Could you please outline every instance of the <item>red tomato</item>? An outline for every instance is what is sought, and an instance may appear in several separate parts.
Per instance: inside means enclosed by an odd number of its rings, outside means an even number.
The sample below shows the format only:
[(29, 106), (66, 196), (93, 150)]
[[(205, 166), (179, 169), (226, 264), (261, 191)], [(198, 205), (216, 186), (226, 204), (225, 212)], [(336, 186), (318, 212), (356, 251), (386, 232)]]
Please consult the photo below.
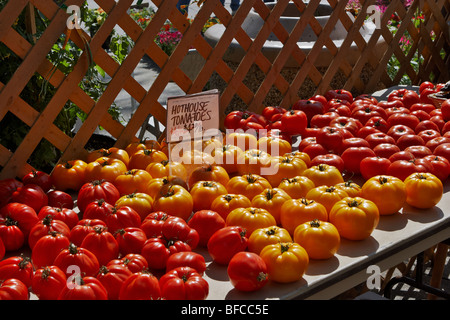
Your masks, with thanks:
[(59, 295), (62, 290), (66, 285), (67, 278), (64, 272), (57, 266), (51, 265), (43, 268), (37, 269), (33, 276), (31, 285), (32, 291), (40, 300), (57, 300)]
[[(322, 128), (321, 128), (318, 133), (316, 139), (317, 143), (324, 147), (326, 150), (330, 150), (336, 151), (340, 150), (344, 137), (342, 131), (335, 127), (330, 126), (326, 126)], [(311, 159), (313, 158), (315, 157), (311, 157)]]
[(310, 126), (311, 128), (318, 127), (316, 128), (321, 128), (325, 126), (329, 126), (332, 120), (340, 116), (337, 112), (326, 112), (326, 113), (313, 116), (310, 121)]
[(258, 290), (265, 286), (269, 280), (267, 266), (263, 259), (257, 253), (241, 251), (235, 254), (230, 261), (227, 268), (227, 273), (233, 287), (240, 291), (250, 292)]
[(209, 240), (207, 245), (208, 251), (213, 260), (218, 264), (227, 265), (233, 256), (237, 253), (246, 249), (248, 243), (248, 239), (246, 235), (246, 230), (239, 226), (227, 226), (217, 231), (213, 234)]
[(429, 161), (433, 166), (433, 171), (432, 173), (439, 178), (442, 182), (446, 180), (450, 175), (450, 161), (445, 158), (441, 156), (432, 155), (428, 155), (424, 157), (424, 158)]
[(136, 227), (136, 228), (141, 226), (141, 217), (137, 211), (132, 208), (128, 206), (124, 206), (118, 207), (114, 206), (109, 213), (104, 221), (105, 221), (107, 227), (109, 232), (114, 233), (118, 230), (129, 227)]
[(420, 122), (419, 118), (411, 114), (403, 113), (397, 113), (390, 115), (387, 120), (388, 126), (391, 127), (395, 125), (402, 124), (411, 128), (412, 129), (414, 129)]
[(396, 141), (396, 145), (402, 150), (405, 150), (407, 147), (412, 146), (416, 146), (421, 145), (419, 146), (424, 146), (425, 144), (424, 140), (419, 136), (415, 134), (405, 134), (407, 135), (403, 135)]
[(199, 274), (203, 275), (203, 274), (206, 269), (206, 265), (204, 257), (200, 254), (195, 252), (189, 251), (184, 251), (182, 252), (178, 252), (173, 254), (168, 257), (166, 264), (166, 272), (176, 268), (185, 266), (190, 267), (196, 270)]
[(1, 261), (0, 262), (0, 283), (7, 279), (14, 278), (19, 280), (26, 285), (27, 288), (31, 286), (31, 283), (33, 275), (33, 266), (29, 258), (21, 256), (12, 256)]
[(29, 235), (28, 240), (29, 247), (32, 249), (37, 241), (42, 237), (46, 235), (50, 232), (55, 231), (60, 233), (68, 237), (70, 236), (70, 229), (64, 221), (56, 219), (51, 215), (47, 215), (47, 216), (37, 222), (32, 228)]
[(388, 169), (392, 162), (388, 159), (375, 156), (376, 157), (368, 157), (363, 159), (360, 164), (360, 171), (363, 178), (367, 180), (371, 178), (372, 177), (379, 175), (386, 175)]
[(5, 255), (6, 251), (6, 249), (2, 239), (0, 235), (0, 261), (2, 260)]
[(23, 183), (15, 179), (3, 179), (5, 180), (0, 180), (0, 209), (6, 205), (10, 200), (12, 195), (18, 188), (23, 186)]
[(401, 88), (403, 89), (397, 89), (390, 93), (388, 97), (388, 101), (399, 100), (403, 103), (406, 108), (408, 108), (414, 104), (420, 102), (420, 98), (418, 94), (414, 91), (413, 90), (405, 89)]
[(180, 240), (171, 240), (169, 241), (163, 238), (151, 238), (147, 239), (142, 249), (141, 254), (147, 261), (150, 269), (158, 270), (162, 270), (166, 269), (166, 264), (169, 257), (173, 254), (178, 252), (187, 251), (191, 251), (191, 247), (187, 243)]
[(308, 120), (308, 126), (310, 123), (310, 121), (314, 115), (321, 114), (323, 113), (324, 109), (323, 103), (316, 100), (306, 99), (300, 99), (293, 104), (291, 108), (293, 110), (299, 110), (303, 111), (306, 115)]
[(142, 249), (147, 238), (145, 232), (141, 229), (137, 227), (128, 227), (116, 230), (114, 234), (117, 242), (119, 246), (119, 253), (123, 256), (130, 253), (140, 253)]
[(324, 94), (325, 98), (329, 101), (332, 99), (337, 99), (350, 101), (348, 102), (352, 103), (353, 101), (353, 95), (349, 91), (342, 89), (338, 89), (334, 90), (329, 90)]
[(292, 110), (285, 112), (281, 118), (281, 124), (282, 128), (281, 131), (291, 135), (298, 135), (304, 132), (307, 127), (308, 120), (306, 115), (303, 111), (299, 110)]
[(385, 120), (387, 117), (386, 111), (383, 108), (376, 105), (370, 104), (366, 104), (368, 105), (364, 105), (354, 108), (352, 112), (351, 116), (361, 122), (363, 126), (366, 125), (367, 121), (373, 117), (380, 117)]
[(436, 109), (436, 107), (431, 103), (425, 103), (421, 102), (419, 103), (412, 104), (410, 108), (409, 108), (411, 112), (414, 111), (418, 110), (422, 110), (426, 112), (427, 113), (429, 113)]
[(430, 89), (434, 89), (435, 87), (433, 83), (429, 81), (425, 81), (421, 83), (419, 87), (419, 93), (422, 93), (423, 90), (427, 88)]
[(126, 279), (122, 285), (120, 289), (119, 296), (119, 300), (156, 300), (161, 298), (161, 292), (159, 282), (157, 278), (152, 274), (146, 271), (142, 271), (133, 274)]
[[(108, 295), (106, 290), (99, 280), (94, 277), (85, 276), (83, 277), (75, 277), (70, 283), (66, 284), (60, 294), (57, 300), (107, 300)], [(67, 279), (70, 281), (70, 278)]]
[(450, 143), (443, 143), (435, 148), (433, 152), (434, 155), (443, 157), (450, 161)]
[(382, 132), (387, 133), (387, 132), (389, 128), (387, 121), (382, 117), (380, 116), (375, 116), (368, 119), (368, 120), (365, 125), (366, 126), (371, 126), (378, 130)]
[(159, 281), (162, 298), (168, 300), (205, 300), (209, 293), (209, 284), (195, 269), (188, 267), (179, 267), (169, 271), (161, 277)]
[(29, 294), (27, 286), (24, 283), (17, 279), (11, 278), (12, 279), (7, 279), (4, 281), (0, 281), (0, 301), (3, 300), (28, 300), (29, 298)]
[(390, 127), (387, 133), (389, 136), (393, 137), (396, 142), (402, 135), (409, 134), (415, 134), (414, 129), (402, 124), (398, 124)]
[[(142, 221), (141, 228), (146, 234), (148, 238), (162, 236), (162, 228), (165, 223), (170, 220), (174, 220), (182, 222), (186, 222), (181, 218), (170, 215), (162, 211), (157, 211), (151, 213)], [(180, 227), (182, 225), (176, 225)]]
[(115, 187), (113, 183), (104, 180), (100, 181), (96, 180), (84, 184), (80, 189), (78, 193), (77, 202), (78, 209), (83, 213), (89, 203), (102, 199), (107, 202), (114, 205), (121, 196), (119, 190)]
[(287, 111), (287, 110), (281, 107), (275, 106), (268, 106), (264, 108), (261, 114), (268, 120), (271, 121), (273, 121), (273, 116), (278, 114), (279, 115), (280, 115)]
[(40, 238), (36, 243), (33, 248), (31, 255), (32, 262), (35, 268), (42, 268), (46, 266), (52, 265), (56, 257), (60, 251), (68, 247), (70, 243), (69, 237), (57, 232), (50, 232), (49, 234)]
[(86, 276), (94, 276), (98, 273), (100, 265), (98, 260), (96, 256), (92, 252), (85, 248), (79, 247), (72, 243), (70, 243), (67, 247), (60, 251), (54, 260), (53, 265), (57, 266), (65, 273), (66, 277), (70, 277), (73, 272), (70, 267), (76, 265), (80, 273)]
[(386, 110), (392, 108), (404, 108), (404, 103), (399, 100), (394, 100), (390, 101), (380, 101), (376, 104)]
[(107, 267), (113, 265), (118, 264), (126, 266), (132, 273), (135, 273), (143, 271), (148, 269), (148, 265), (147, 261), (141, 254), (131, 253), (119, 259), (115, 259), (110, 261), (107, 265)]
[(431, 88), (426, 88), (422, 90), (419, 95), (420, 97), (420, 102), (425, 103), (427, 103), (430, 104), (434, 102), (428, 97), (429, 95), (437, 92), (437, 89)]
[(427, 113), (423, 110), (414, 110), (416, 111), (411, 111), (410, 114), (416, 116), (420, 121), (429, 120), (431, 119), (431, 115)]
[(430, 120), (422, 120), (414, 129), (415, 133), (417, 134), (423, 131), (428, 130), (433, 130), (438, 131), (440, 130), (437, 124), (433, 122)]
[(389, 159), (392, 155), (400, 151), (401, 151), (399, 147), (394, 144), (386, 143), (381, 143), (373, 148), (374, 153), (375, 151), (376, 156)]
[(411, 145), (413, 146), (406, 147), (404, 150), (411, 153), (416, 158), (423, 158), (428, 155), (432, 155), (432, 154), (431, 150), (427, 147), (423, 145)]
[(79, 222), (79, 218), (77, 212), (72, 209), (55, 207), (45, 206), (40, 209), (40, 210), (37, 215), (39, 219), (43, 219), (47, 216), (50, 215), (55, 219), (60, 220), (67, 224), (70, 230), (71, 229)]
[(374, 148), (378, 145), (383, 143), (394, 144), (395, 144), (396, 140), (395, 142), (394, 138), (385, 133), (379, 132), (381, 133), (376, 133), (370, 134), (367, 136), (366, 136), (365, 140), (369, 143), (369, 147), (373, 149)]
[(368, 141), (362, 138), (358, 137), (351, 137), (353, 138), (348, 138), (343, 140), (341, 147), (340, 153), (341, 153), (346, 149), (350, 147), (370, 147), (370, 145)]
[(347, 149), (341, 154), (341, 158), (344, 160), (345, 168), (346, 172), (358, 174), (360, 173), (360, 163), (364, 158), (368, 157), (372, 157), (376, 156), (373, 150), (369, 148), (365, 147), (352, 147)]
[(444, 121), (450, 121), (450, 99), (446, 99), (441, 105), (441, 107), (442, 117)]
[(442, 131), (443, 127), (444, 127), (446, 122), (444, 120), (442, 115), (434, 115), (436, 116), (432, 116), (429, 120), (430, 120), (436, 124), (439, 128), (440, 131)]
[(11, 198), (11, 202), (23, 203), (33, 208), (37, 212), (44, 206), (48, 205), (48, 197), (41, 187), (37, 185), (33, 184), (28, 184), (18, 188), (12, 195)]
[(108, 203), (102, 199), (100, 199), (100, 200), (92, 202), (88, 204), (85, 210), (82, 215), (83, 215), (83, 219), (97, 219), (102, 221), (106, 223), (107, 218), (114, 208), (113, 204)]
[(73, 200), (71, 195), (63, 191), (56, 190), (52, 190), (47, 193), (48, 199), (48, 206), (72, 209), (74, 208), (74, 200)]
[(47, 193), (52, 187), (52, 182), (49, 174), (46, 173), (38, 170), (39, 171), (32, 171), (27, 174), (22, 178), (22, 182), (26, 185), (27, 184), (32, 184), (40, 186), (45, 193)]
[(80, 246), (86, 235), (92, 232), (95, 232), (94, 227), (97, 226), (101, 226), (106, 227), (106, 223), (104, 221), (97, 219), (83, 219), (78, 222), (76, 226), (73, 227), (70, 231), (69, 240), (77, 246)]
[(361, 128), (356, 135), (356, 137), (365, 139), (368, 135), (376, 133), (381, 133), (383, 132), (379, 130), (372, 126), (365, 126)]
[(441, 137), (441, 135), (438, 130), (427, 129), (429, 130), (424, 130), (418, 133), (417, 134), (424, 140), (425, 144), (430, 140), (437, 137)]
[(194, 214), (188, 222), (189, 226), (197, 231), (199, 235), (199, 246), (206, 247), (209, 240), (213, 233), (222, 228), (225, 227), (225, 221), (217, 212), (209, 210), (201, 210), (194, 213)]
[[(25, 204), (19, 203), (10, 203), (0, 209), (0, 225), (5, 224), (13, 224), (17, 226), (23, 233), (26, 240), (32, 227), (40, 220), (37, 215), (35, 210), (31, 207)], [(4, 242), (6, 240), (3, 238)]]
[(330, 121), (329, 126), (334, 127), (341, 129), (345, 129), (349, 131), (354, 137), (363, 126), (363, 124), (357, 119), (350, 117), (342, 116), (340, 116)]
[(120, 290), (123, 283), (133, 274), (125, 265), (115, 264), (116, 265), (104, 266), (100, 267), (99, 271), (96, 277), (104, 287), (108, 294), (108, 300), (118, 300), (119, 298)]
[(81, 244), (81, 247), (86, 249), (93, 253), (97, 258), (100, 265), (106, 265), (109, 261), (118, 257), (119, 253), (119, 247), (117, 242), (113, 235), (109, 232), (107, 228), (102, 226), (94, 226), (94, 232), (87, 234)]
[(20, 249), (24, 245), (25, 241), (25, 236), (22, 230), (17, 226), (15, 221), (8, 219), (0, 220), (0, 240), (4, 247), (5, 251), (14, 251)]
[(388, 169), (387, 174), (398, 178), (403, 181), (410, 175), (416, 172), (431, 172), (427, 166), (423, 163), (419, 161), (421, 159), (414, 159), (410, 160), (397, 160), (391, 163)]
[(426, 146), (434, 153), (434, 150), (439, 146), (442, 144), (450, 143), (450, 137), (447, 137), (443, 136), (441, 137), (437, 137), (432, 139), (428, 141), (425, 145)]
[(310, 166), (316, 166), (320, 164), (326, 164), (331, 165), (335, 167), (341, 172), (343, 172), (344, 168), (344, 162), (342, 158), (339, 155), (335, 154), (326, 154), (324, 155), (319, 155), (313, 158), (310, 163)]

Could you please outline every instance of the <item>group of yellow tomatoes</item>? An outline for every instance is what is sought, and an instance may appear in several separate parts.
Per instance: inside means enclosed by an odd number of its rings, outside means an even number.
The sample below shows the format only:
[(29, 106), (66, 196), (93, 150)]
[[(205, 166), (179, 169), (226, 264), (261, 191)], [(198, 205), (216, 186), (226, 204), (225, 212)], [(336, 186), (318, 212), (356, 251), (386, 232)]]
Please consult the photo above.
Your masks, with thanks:
[[(311, 165), (309, 156), (305, 153), (292, 150), (291, 144), (281, 139), (273, 137), (258, 138), (247, 133), (235, 133), (224, 140), (212, 139), (200, 142), (202, 151), (193, 151), (181, 155), (180, 161), (169, 161), (169, 147), (165, 142), (159, 143), (154, 140), (132, 143), (124, 149), (116, 148), (95, 150), (88, 154), (86, 161), (78, 159), (57, 165), (51, 174), (55, 188), (62, 190), (72, 189), (76, 190), (87, 181), (106, 180), (114, 183), (122, 195), (117, 204), (130, 206), (140, 214), (142, 219), (151, 212), (160, 211), (188, 220), (192, 214), (200, 210), (211, 210), (217, 212), (225, 221), (227, 226), (240, 226), (245, 229), (248, 240), (248, 250), (272, 260), (278, 267), (269, 268), (269, 276), (273, 281), (288, 282), (298, 280), (305, 272), (309, 259), (328, 259), (338, 251), (341, 239), (360, 240), (368, 238), (379, 222), (380, 216), (396, 214), (406, 205), (425, 209), (435, 206), (441, 199), (443, 192), (443, 183), (431, 173), (414, 173), (404, 181), (392, 176), (374, 176), (360, 185), (349, 180), (345, 181), (342, 173), (335, 167), (327, 164)], [(262, 175), (260, 170), (271, 165), (277, 168), (274, 174)], [(273, 157), (270, 153), (273, 147), (278, 149), (278, 155)], [(203, 164), (194, 166), (192, 160), (199, 158)], [(264, 151), (257, 148), (262, 142), (266, 147)], [(203, 152), (206, 148), (212, 152)]]

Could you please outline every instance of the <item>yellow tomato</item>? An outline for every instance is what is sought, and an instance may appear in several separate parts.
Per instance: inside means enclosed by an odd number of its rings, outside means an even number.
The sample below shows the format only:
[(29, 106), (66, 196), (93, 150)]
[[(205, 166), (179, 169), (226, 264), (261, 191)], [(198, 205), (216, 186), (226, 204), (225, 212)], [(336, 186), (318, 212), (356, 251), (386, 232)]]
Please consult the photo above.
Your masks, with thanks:
[(288, 153), (292, 152), (292, 147), (290, 143), (284, 139), (264, 136), (258, 139), (257, 145), (257, 149), (264, 151), (273, 156), (283, 156)]
[(369, 200), (359, 197), (347, 197), (335, 203), (329, 215), (329, 220), (338, 230), (341, 237), (351, 240), (363, 240), (369, 237), (378, 224), (380, 215), (377, 207), (375, 203)]
[(226, 186), (228, 193), (237, 194), (241, 194), (245, 196), (251, 200), (257, 195), (264, 191), (266, 189), (271, 187), (270, 183), (264, 178), (258, 175), (254, 174), (247, 174), (245, 175), (232, 177), (228, 182)]
[(228, 144), (233, 145), (238, 147), (242, 150), (244, 151), (257, 148), (257, 137), (254, 135), (249, 133), (239, 132), (236, 132), (238, 131), (227, 134), (224, 138), (223, 146)]
[(277, 224), (281, 223), (280, 217), (281, 207), (285, 202), (291, 199), (291, 198), (286, 192), (281, 189), (277, 188), (269, 188), (264, 190), (261, 194), (255, 196), (252, 200), (252, 206), (265, 209), (275, 218)]
[(256, 230), (252, 232), (248, 239), (248, 250), (255, 253), (260, 254), (261, 250), (266, 246), (270, 244), (275, 244), (281, 242), (292, 242), (292, 237), (286, 229), (276, 226), (268, 226), (270, 227), (256, 229)]
[(307, 177), (313, 181), (316, 187), (318, 186), (325, 185), (332, 186), (344, 182), (343, 178), (340, 171), (335, 167), (330, 165), (324, 164), (318, 164), (320, 165), (313, 166), (305, 170), (302, 175)]
[(379, 175), (368, 179), (363, 185), (361, 191), (361, 197), (371, 200), (377, 205), (380, 215), (390, 215), (396, 213), (404, 206), (406, 199), (406, 191), (404, 182), (397, 177), (391, 176)]
[(332, 224), (326, 221), (320, 221), (316, 219), (315, 220), (301, 224), (294, 229), (294, 241), (302, 246), (307, 252), (310, 259), (328, 259), (334, 256), (340, 245), (340, 236), (336, 227)]
[(229, 174), (237, 172), (237, 159), (243, 152), (239, 147), (232, 145), (224, 145), (223, 147), (214, 149), (212, 152), (212, 156), (214, 157), (216, 163), (223, 167)]
[(257, 229), (276, 225), (275, 218), (266, 210), (261, 208), (251, 207), (246, 208), (239, 208), (235, 209), (229, 213), (226, 219), (226, 226), (240, 226), (246, 229), (249, 236)]
[(354, 182), (350, 181), (346, 181), (346, 182), (339, 183), (335, 185), (335, 187), (343, 190), (349, 195), (347, 196), (354, 197), (361, 196), (361, 186)]
[(190, 193), (186, 189), (181, 186), (177, 185), (171, 185), (166, 188), (164, 188), (164, 192), (159, 193), (155, 199), (153, 205), (154, 211), (162, 211), (170, 215), (174, 216), (179, 217), (187, 221), (191, 215), (193, 211), (193, 199)]
[(212, 203), (211, 206), (211, 210), (216, 212), (225, 220), (229, 213), (233, 210), (237, 208), (244, 208), (251, 207), (251, 201), (245, 196), (241, 194), (226, 194), (218, 196)]
[(92, 162), (98, 159), (99, 158), (106, 157), (120, 160), (128, 167), (130, 157), (126, 150), (115, 147), (112, 147), (108, 149), (103, 148), (95, 150), (89, 152), (87, 158), (87, 162)]
[(404, 182), (406, 190), (406, 202), (410, 205), (417, 208), (424, 209), (431, 208), (438, 204), (442, 197), (443, 193), (443, 185), (440, 179), (433, 174), (426, 172), (421, 172), (419, 173), (414, 173), (407, 177)]
[(297, 158), (299, 158), (304, 161), (308, 168), (309, 166), (310, 168), (311, 159), (309, 155), (307, 153), (299, 151), (296, 151), (292, 152), (288, 155), (291, 155)]
[(120, 198), (116, 201), (115, 206), (119, 207), (126, 206), (130, 207), (136, 211), (140, 216), (142, 222), (145, 218), (145, 217), (153, 211), (153, 198), (149, 195), (145, 193), (133, 193), (131, 194), (125, 195)]
[(148, 165), (145, 170), (150, 173), (153, 178), (161, 178), (169, 176), (177, 176), (184, 180), (188, 179), (187, 178), (187, 173), (186, 169), (182, 163), (165, 160), (160, 162), (153, 162)]
[(219, 196), (223, 195), (228, 193), (226, 188), (221, 184), (217, 182), (213, 181), (198, 181), (190, 188), (190, 193), (193, 199), (194, 211), (205, 210), (210, 210), (212, 202)]
[(297, 177), (283, 179), (278, 187), (286, 192), (291, 198), (295, 199), (299, 199), (305, 197), (309, 190), (313, 189), (315, 186), (314, 182), (310, 179), (304, 176), (295, 176)]
[(300, 224), (316, 219), (324, 221), (328, 221), (328, 214), (326, 208), (321, 204), (313, 200), (303, 198), (301, 199), (292, 199), (287, 201), (282, 205), (280, 213), (281, 226), (286, 229), (292, 236), (296, 227)]
[(189, 187), (193, 186), (196, 182), (201, 181), (215, 181), (225, 186), (229, 180), (229, 176), (226, 170), (222, 167), (218, 165), (202, 165), (194, 170), (191, 174), (189, 178)]
[(283, 283), (287, 283), (297, 281), (301, 279), (307, 269), (309, 262), (309, 258), (305, 249), (295, 242), (283, 242), (281, 243), (271, 244), (264, 247), (260, 253), (261, 257), (267, 265), (269, 277), (272, 281)]
[(130, 169), (141, 169), (145, 170), (150, 163), (155, 162), (159, 162), (163, 161), (168, 160), (167, 156), (161, 151), (160, 150), (150, 149), (141, 149), (143, 150), (139, 150), (130, 157), (129, 166)]
[(85, 177), (86, 181), (103, 180), (110, 181), (108, 182), (114, 183), (115, 179), (120, 175), (127, 171), (127, 167), (121, 160), (110, 158), (105, 157), (101, 157), (95, 161), (88, 163), (85, 170)]
[(296, 176), (300, 176), (307, 168), (307, 166), (304, 161), (298, 158), (291, 156), (281, 156), (277, 157), (273, 157), (272, 160), (270, 169), (268, 173), (263, 175), (269, 182), (274, 188), (279, 185), (283, 179), (288, 178), (292, 178)]
[(341, 189), (337, 188), (333, 186), (327, 186), (323, 185), (314, 188), (309, 191), (306, 196), (307, 199), (314, 200), (322, 204), (326, 209), (329, 213), (334, 204), (338, 201), (349, 196), (346, 192)]
[(242, 175), (247, 174), (256, 174), (261, 175), (264, 168), (269, 168), (271, 164), (272, 157), (266, 152), (255, 149), (251, 149), (244, 152), (238, 156), (237, 163), (237, 170), (238, 174)]

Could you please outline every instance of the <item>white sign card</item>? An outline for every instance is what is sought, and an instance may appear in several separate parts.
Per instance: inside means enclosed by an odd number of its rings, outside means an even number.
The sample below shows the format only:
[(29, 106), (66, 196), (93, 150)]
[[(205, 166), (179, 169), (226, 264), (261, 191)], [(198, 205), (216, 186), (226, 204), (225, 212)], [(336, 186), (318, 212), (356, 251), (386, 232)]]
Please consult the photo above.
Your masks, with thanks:
[(192, 139), (203, 139), (216, 134), (219, 129), (219, 91), (216, 89), (194, 94), (172, 97), (167, 98), (167, 122), (166, 126), (167, 140), (169, 143), (178, 142), (188, 136)]

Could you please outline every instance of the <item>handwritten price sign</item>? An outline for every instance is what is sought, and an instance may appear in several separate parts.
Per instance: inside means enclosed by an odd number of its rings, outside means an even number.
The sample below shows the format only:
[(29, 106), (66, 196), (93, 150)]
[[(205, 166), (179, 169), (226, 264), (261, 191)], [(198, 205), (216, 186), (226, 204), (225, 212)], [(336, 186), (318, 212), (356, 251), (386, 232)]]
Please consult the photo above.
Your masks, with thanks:
[(169, 143), (184, 140), (188, 137), (190, 139), (205, 138), (208, 133), (217, 132), (219, 125), (219, 95), (218, 90), (211, 90), (195, 94), (168, 98), (167, 103), (167, 139)]

